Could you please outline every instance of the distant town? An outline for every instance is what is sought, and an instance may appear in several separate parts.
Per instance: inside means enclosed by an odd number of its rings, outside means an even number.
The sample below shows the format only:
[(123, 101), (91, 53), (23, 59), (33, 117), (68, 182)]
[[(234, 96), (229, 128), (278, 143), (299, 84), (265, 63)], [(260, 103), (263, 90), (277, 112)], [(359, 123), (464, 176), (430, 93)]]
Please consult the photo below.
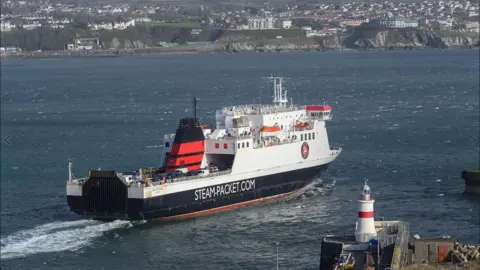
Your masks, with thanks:
[[(434, 0), (413, 2), (355, 2), (332, 4), (288, 4), (283, 6), (267, 5), (260, 7), (244, 7), (235, 9), (216, 5), (195, 5), (181, 6), (154, 4), (84, 4), (53, 3), (49, 1), (26, 1), (5, 0), (1, 1), (1, 26), (2, 40), (4, 34), (13, 31), (30, 31), (40, 28), (62, 29), (71, 28), (81, 28), (91, 31), (101, 31), (123, 30), (140, 25), (161, 25), (176, 24), (190, 27), (193, 35), (198, 34), (205, 28), (225, 29), (229, 31), (242, 30), (293, 29), (304, 29), (306, 37), (323, 36), (331, 35), (344, 31), (348, 28), (368, 24), (388, 28), (431, 28), (462, 32), (479, 32), (479, 2)], [(15, 44), (1, 44), (0, 53), (22, 50)], [(99, 45), (99, 40), (94, 40), (85, 46), (81, 49), (91, 49)], [(70, 50), (80, 49), (74, 43), (65, 45), (65, 49)]]

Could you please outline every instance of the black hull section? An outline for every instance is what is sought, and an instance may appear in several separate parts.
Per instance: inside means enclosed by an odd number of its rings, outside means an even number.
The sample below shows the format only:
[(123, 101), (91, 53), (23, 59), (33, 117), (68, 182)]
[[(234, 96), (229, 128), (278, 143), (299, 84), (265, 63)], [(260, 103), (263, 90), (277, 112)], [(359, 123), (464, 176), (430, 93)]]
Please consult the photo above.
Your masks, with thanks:
[[(83, 216), (91, 218), (105, 220), (126, 219), (130, 220), (182, 218), (226, 210), (270, 199), (280, 198), (283, 195), (287, 195), (304, 187), (322, 174), (327, 168), (329, 164), (325, 164), (320, 166), (291, 171), (259, 177), (255, 178), (255, 188), (250, 190), (222, 196), (218, 196), (202, 200), (196, 196), (195, 190), (181, 192), (145, 199), (126, 199), (125, 205), (121, 205), (122, 198), (116, 198), (111, 194), (117, 194), (123, 197), (123, 192), (108, 193), (104, 190), (95, 192), (104, 192), (105, 196), (110, 197), (118, 206), (117, 210), (112, 211), (112, 204), (107, 204), (106, 201), (96, 199), (96, 204), (92, 202), (94, 196), (85, 196), (85, 190), (83, 196), (67, 196), (67, 200), (71, 210)], [(116, 185), (110, 183), (109, 185), (118, 189)], [(85, 187), (91, 179), (84, 184)]]
[(478, 194), (480, 194), (480, 169), (474, 169), (470, 170), (467, 170), (462, 172), (462, 178), (464, 179), (465, 183), (465, 193)]

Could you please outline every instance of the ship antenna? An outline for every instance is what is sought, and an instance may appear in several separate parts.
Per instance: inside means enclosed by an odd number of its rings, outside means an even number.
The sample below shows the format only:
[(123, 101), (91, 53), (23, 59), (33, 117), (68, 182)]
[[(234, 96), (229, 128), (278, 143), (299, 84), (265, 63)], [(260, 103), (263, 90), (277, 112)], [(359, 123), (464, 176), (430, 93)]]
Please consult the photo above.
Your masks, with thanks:
[(193, 99), (193, 104), (194, 118), (197, 118), (197, 98), (195, 95)]
[(274, 97), (273, 102), (275, 105), (286, 106), (288, 105), (288, 100), (287, 91), (283, 86), (283, 82), (289, 78), (285, 78), (280, 76), (277, 77), (273, 76), (272, 76), (264, 78), (273, 82), (273, 88), (274, 92), (273, 99)]
[(68, 160), (68, 166), (69, 182), (73, 181), (72, 180), (72, 164), (73, 164), (69, 158)]

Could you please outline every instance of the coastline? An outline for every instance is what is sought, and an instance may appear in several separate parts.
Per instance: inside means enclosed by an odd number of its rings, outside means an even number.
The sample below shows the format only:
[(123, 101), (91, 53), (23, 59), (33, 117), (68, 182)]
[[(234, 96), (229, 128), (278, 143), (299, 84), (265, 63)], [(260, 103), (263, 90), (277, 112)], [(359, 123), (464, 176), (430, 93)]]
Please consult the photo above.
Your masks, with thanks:
[(62, 50), (64, 51), (43, 51), (27, 52), (13, 53), (0, 55), (0, 60), (13, 59), (33, 59), (56, 58), (74, 58), (97, 57), (111, 57), (134, 56), (150, 56), (173, 55), (187, 55), (203, 53), (218, 54), (233, 54), (245, 52), (268, 53), (295, 52), (308, 52), (313, 51), (322, 52), (363, 51), (379, 51), (402, 50), (418, 51), (429, 50), (455, 50), (478, 49), (480, 47), (472, 46), (459, 46), (443, 48), (409, 47), (411, 46), (398, 47), (362, 48), (358, 49), (344, 48), (320, 48), (319, 46), (282, 49), (281, 48), (273, 49), (257, 48), (250, 50), (226, 50), (215, 46), (189, 46), (167, 47), (160, 47), (143, 49), (95, 50), (73, 51)]

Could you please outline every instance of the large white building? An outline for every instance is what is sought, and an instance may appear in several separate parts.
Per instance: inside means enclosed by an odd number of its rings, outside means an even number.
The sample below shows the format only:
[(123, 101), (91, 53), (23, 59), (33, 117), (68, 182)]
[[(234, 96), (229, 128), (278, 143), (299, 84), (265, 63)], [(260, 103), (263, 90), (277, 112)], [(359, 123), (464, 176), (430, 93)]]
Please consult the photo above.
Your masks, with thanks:
[(252, 17), (248, 18), (248, 29), (253, 30), (259, 30), (270, 29), (274, 29), (274, 18), (272, 17), (268, 17), (264, 18), (260, 17)]
[(403, 17), (382, 17), (371, 20), (370, 23), (377, 25), (381, 27), (394, 28), (403, 28), (412, 27), (417, 28), (418, 26), (418, 19), (409, 18)]

